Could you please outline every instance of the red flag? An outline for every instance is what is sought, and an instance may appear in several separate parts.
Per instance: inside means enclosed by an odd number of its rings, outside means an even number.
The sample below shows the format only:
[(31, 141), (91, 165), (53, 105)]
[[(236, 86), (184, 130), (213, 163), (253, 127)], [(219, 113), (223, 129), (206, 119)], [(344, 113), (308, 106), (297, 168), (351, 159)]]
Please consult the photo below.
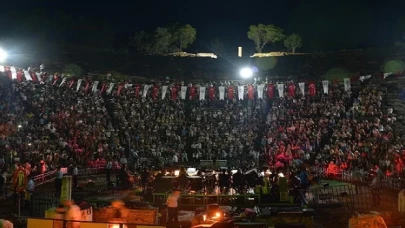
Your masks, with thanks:
[(248, 84), (250, 85), (247, 86), (248, 94), (248, 98), (249, 100), (253, 100), (254, 98), (254, 89), (253, 85)]
[(84, 91), (86, 93), (87, 93), (90, 87), (90, 81), (87, 81), (86, 84)]
[(272, 99), (274, 96), (274, 88), (273, 84), (268, 84), (267, 88), (267, 92), (268, 98)]
[(29, 72), (33, 82), (38, 82), (38, 80), (37, 76), (35, 72), (29, 71), (31, 72)]
[(290, 96), (294, 97), (295, 95), (295, 91), (296, 87), (295, 84), (291, 83), (288, 85), (288, 92)]
[(316, 94), (316, 87), (314, 82), (310, 82), (308, 87), (310, 96), (315, 96)]
[(209, 96), (210, 100), (214, 100), (215, 96), (215, 87), (211, 86), (210, 86), (208, 90), (209, 90), (208, 93), (209, 91)]
[(195, 86), (191, 86), (190, 89), (190, 100), (193, 100), (196, 94), (196, 90)]
[(138, 97), (139, 97), (140, 91), (140, 86), (141, 85), (137, 84), (135, 86), (134, 92), (135, 90), (135, 96)]
[(233, 100), (234, 98), (234, 87), (233, 86), (229, 86), (228, 89), (228, 99)]
[(117, 92), (117, 96), (120, 96), (121, 92), (124, 87), (123, 84), (120, 84), (118, 87)]
[(178, 88), (176, 85), (172, 87), (171, 90), (171, 95), (173, 100), (176, 100), (178, 95)]
[[(107, 87), (106, 83), (103, 83), (101, 88), (100, 93), (102, 94), (106, 91)], [(70, 87), (70, 86), (69, 85), (69, 87)]]
[(158, 85), (154, 85), (152, 93), (152, 98), (155, 99), (157, 98), (159, 91), (159, 86)]
[(22, 81), (23, 71), (20, 69), (18, 69), (17, 72), (17, 81), (20, 82)]
[(69, 83), (68, 86), (69, 88), (73, 88), (72, 87), (75, 81), (73, 78)]

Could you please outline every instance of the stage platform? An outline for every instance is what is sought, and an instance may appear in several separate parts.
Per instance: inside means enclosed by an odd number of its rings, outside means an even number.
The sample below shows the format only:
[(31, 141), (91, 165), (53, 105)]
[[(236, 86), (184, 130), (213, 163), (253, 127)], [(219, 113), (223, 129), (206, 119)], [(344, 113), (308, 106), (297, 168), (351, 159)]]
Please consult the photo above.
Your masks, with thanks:
[[(216, 203), (216, 204), (233, 206), (242, 205), (256, 204), (261, 205), (261, 199), (260, 194), (247, 194), (237, 195), (215, 194), (182, 194), (180, 198), (179, 204), (181, 205), (204, 206), (208, 204)], [(157, 204), (165, 202), (170, 193), (153, 193), (153, 204)]]

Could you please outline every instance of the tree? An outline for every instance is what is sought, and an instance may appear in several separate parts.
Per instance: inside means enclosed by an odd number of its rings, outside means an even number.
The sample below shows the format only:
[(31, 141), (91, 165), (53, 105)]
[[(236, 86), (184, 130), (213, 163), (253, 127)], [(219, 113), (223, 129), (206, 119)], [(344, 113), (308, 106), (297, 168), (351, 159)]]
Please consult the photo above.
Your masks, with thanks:
[(274, 25), (268, 25), (261, 24), (257, 25), (251, 25), (247, 34), (248, 38), (254, 42), (256, 46), (256, 49), (260, 54), (267, 43), (274, 43), (282, 40), (286, 37), (285, 36), (282, 29)]
[(296, 49), (297, 48), (301, 48), (303, 44), (301, 36), (297, 34), (290, 34), (284, 41), (284, 43), (285, 47), (292, 50), (292, 53), (295, 53)]
[(63, 68), (63, 73), (66, 74), (70, 75), (71, 76), (81, 76), (83, 74), (83, 70), (82, 67), (76, 64), (72, 63), (68, 64), (66, 64)]
[(151, 39), (152, 37), (148, 33), (144, 31), (136, 32), (134, 36), (130, 38), (130, 46), (134, 48), (139, 52), (150, 53), (152, 52), (152, 44)]
[(190, 25), (188, 24), (184, 25), (180, 25), (176, 24), (170, 27), (170, 29), (172, 33), (172, 38), (173, 44), (177, 50), (179, 52), (180, 52), (185, 49), (190, 45), (196, 40), (196, 29)]
[(215, 38), (211, 40), (211, 42), (210, 47), (212, 52), (214, 52), (214, 53), (219, 55), (224, 54), (225, 50), (223, 42), (218, 38)]
[(158, 27), (154, 32), (153, 37), (154, 43), (153, 41), (152, 48), (152, 52), (156, 54), (162, 54), (170, 52), (173, 37), (168, 28), (166, 28)]

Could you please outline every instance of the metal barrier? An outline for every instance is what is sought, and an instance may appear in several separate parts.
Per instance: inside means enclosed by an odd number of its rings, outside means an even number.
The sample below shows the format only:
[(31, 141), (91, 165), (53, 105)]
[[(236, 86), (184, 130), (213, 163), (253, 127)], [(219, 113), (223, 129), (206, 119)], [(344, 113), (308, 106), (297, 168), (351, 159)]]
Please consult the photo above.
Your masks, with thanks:
[[(50, 182), (54, 181), (56, 173), (56, 170), (52, 170), (44, 174), (40, 174), (33, 177), (34, 182), (36, 185), (37, 186)], [(83, 169), (79, 169), (79, 176), (87, 176), (104, 174), (105, 173), (105, 169), (103, 168), (87, 168)]]

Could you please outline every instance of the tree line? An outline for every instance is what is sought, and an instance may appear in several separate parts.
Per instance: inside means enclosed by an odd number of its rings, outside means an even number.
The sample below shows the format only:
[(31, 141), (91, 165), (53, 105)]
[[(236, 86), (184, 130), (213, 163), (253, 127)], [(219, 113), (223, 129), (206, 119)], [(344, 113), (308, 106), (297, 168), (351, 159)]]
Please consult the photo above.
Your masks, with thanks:
[[(195, 42), (197, 34), (196, 29), (190, 25), (171, 24), (164, 27), (158, 27), (152, 31), (143, 31), (137, 32), (134, 36), (130, 38), (130, 46), (134, 48), (139, 52), (150, 54), (163, 54), (177, 52), (181, 52), (186, 49)], [(285, 47), (289, 49), (293, 53), (295, 53), (297, 48), (301, 48), (303, 45), (303, 41), (301, 36), (294, 33), (287, 36), (282, 29), (274, 25), (257, 24), (259, 25), (251, 25), (247, 33), (247, 37), (254, 42), (256, 51), (260, 53), (262, 52), (265, 46), (271, 43), (274, 44), (283, 41)], [(223, 52), (224, 48), (224, 44), (217, 38), (211, 39), (211, 50), (217, 53)]]

